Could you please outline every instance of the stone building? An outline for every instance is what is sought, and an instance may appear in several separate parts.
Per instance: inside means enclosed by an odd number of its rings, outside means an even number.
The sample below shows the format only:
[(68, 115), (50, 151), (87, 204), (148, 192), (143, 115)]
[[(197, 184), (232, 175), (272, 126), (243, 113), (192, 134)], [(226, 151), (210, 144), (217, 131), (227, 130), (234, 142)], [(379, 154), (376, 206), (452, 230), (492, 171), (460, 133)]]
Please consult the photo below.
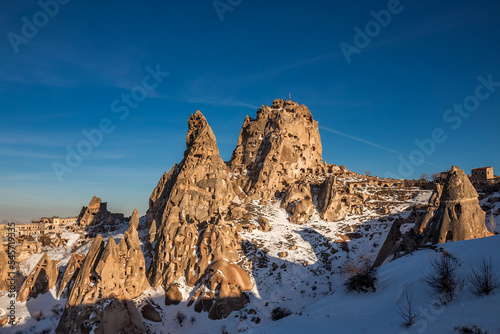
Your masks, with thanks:
[(476, 168), (471, 170), (471, 181), (474, 183), (481, 183), (486, 182), (495, 178), (494, 174), (493, 173), (493, 167), (482, 167), (480, 168)]

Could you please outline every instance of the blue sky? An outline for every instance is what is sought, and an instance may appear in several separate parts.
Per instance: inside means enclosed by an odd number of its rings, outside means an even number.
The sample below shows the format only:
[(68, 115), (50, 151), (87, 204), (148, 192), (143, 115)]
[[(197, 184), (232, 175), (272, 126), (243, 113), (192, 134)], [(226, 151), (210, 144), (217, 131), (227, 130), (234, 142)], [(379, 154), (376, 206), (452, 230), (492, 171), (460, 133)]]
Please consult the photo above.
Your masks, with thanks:
[[(43, 14), (41, 4), (35, 1), (4, 0), (0, 7), (0, 219), (34, 218), (46, 215), (74, 216), (95, 194), (107, 202), (111, 210), (129, 215), (135, 207), (145, 214), (150, 195), (162, 174), (183, 158), (188, 115), (200, 108), (215, 132), (223, 160), (229, 160), (246, 114), (254, 117), (257, 107), (292, 94), (294, 100), (309, 107), (320, 126), (324, 160), (358, 172), (371, 171), (373, 175), (417, 178), (424, 172), (431, 174), (458, 165), (469, 173), (472, 167), (495, 166), (495, 174), (500, 174), (499, 140), (500, 90), (494, 83), (500, 81), (500, 3), (496, 1), (457, 1), (403, 0), (398, 4), (394, 1), (268, 1), (228, 0), (212, 1), (97, 1), (61, 0), (56, 9), (53, 1), (42, 1), (53, 15)], [(104, 119), (108, 130), (88, 154), (70, 168), (65, 160), (68, 151), (87, 139), (82, 132), (96, 130)], [(389, 7), (393, 10), (388, 24), (375, 23), (371, 10), (379, 13)], [(154, 81), (150, 72), (156, 70), (168, 72), (152, 90), (143, 89), (145, 77), (150, 87)], [(340, 48), (342, 42), (359, 49), (347, 59)], [(367, 35), (368, 40), (356, 43), (356, 27)], [(446, 111), (466, 102), (470, 111)], [(132, 94), (141, 98), (125, 104), (121, 99)], [(54, 165), (67, 167), (59, 178), (54, 171)], [(127, 117), (116, 109), (124, 106), (129, 111)], [(488, 90), (478, 77), (491, 82)], [(416, 140), (428, 144), (421, 149)], [(35, 25), (36, 33), (29, 29), (29, 24)], [(478, 87), (481, 99), (475, 98)]]

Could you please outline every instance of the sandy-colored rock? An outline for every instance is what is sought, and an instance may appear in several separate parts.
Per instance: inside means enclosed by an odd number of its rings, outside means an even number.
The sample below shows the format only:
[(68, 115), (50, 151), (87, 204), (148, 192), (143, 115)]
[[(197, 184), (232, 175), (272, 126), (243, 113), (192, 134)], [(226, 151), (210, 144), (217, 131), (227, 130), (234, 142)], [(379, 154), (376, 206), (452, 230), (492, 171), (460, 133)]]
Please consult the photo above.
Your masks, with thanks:
[(314, 212), (315, 208), (312, 201), (312, 197), (310, 187), (307, 183), (296, 183), (289, 187), (285, 197), (281, 205), (285, 209), (290, 213), (290, 221), (297, 224), (302, 224), (308, 222)]
[(76, 279), (77, 276), (84, 259), (86, 257), (77, 253), (73, 253), (69, 261), (59, 285), (59, 290), (56, 298), (60, 298), (66, 287), (70, 286), (72, 281)]
[(429, 242), (433, 244), (443, 243), (449, 241), (456, 241), (487, 237), (492, 234), (486, 229), (485, 220), (486, 213), (479, 207), (478, 195), (472, 184), (466, 174), (455, 165), (448, 171), (448, 176), (441, 195), (439, 207), (433, 217), (424, 229), (423, 244)]
[(148, 302), (147, 301), (143, 307), (142, 306), (141, 312), (142, 316), (146, 319), (150, 321), (156, 322), (160, 322), (163, 320), (162, 319), (159, 313), (155, 308), (155, 307)]
[(259, 230), (265, 232), (267, 232), (271, 230), (271, 228), (270, 223), (268, 219), (264, 217), (260, 217), (258, 220), (259, 226)]
[(172, 284), (167, 290), (165, 296), (165, 305), (169, 306), (170, 305), (178, 305), (183, 299), (182, 295), (178, 288), (177, 284)]
[[(137, 328), (142, 328), (141, 318), (131, 299), (140, 295), (149, 286), (145, 270), (145, 262), (136, 228), (137, 224), (131, 219), (129, 226), (123, 237), (117, 245), (112, 236), (108, 241), (106, 246), (100, 234), (96, 237), (81, 266), (70, 293), (64, 312), (57, 329), (56, 333), (70, 333), (84, 323), (93, 323), (100, 322), (100, 327), (96, 333), (107, 333), (112, 327), (125, 331)], [(98, 317), (91, 315), (97, 313)]]
[(180, 211), (184, 211), (187, 218), (199, 222), (208, 221), (215, 215), (226, 210), (234, 195), (231, 182), (225, 164), (220, 156), (215, 137), (205, 118), (199, 110), (191, 115), (188, 121), (189, 130), (186, 139), (186, 149), (183, 160), (172, 168), (169, 172), (164, 174), (150, 197), (150, 203), (147, 215), (147, 226), (151, 225), (152, 221), (156, 220), (157, 228), (161, 231), (171, 213), (172, 207), (177, 207)]
[(223, 259), (216, 261), (207, 268), (206, 274), (195, 296), (198, 300), (196, 304), (198, 305), (198, 310), (203, 310), (209, 312), (209, 319), (220, 319), (225, 318), (233, 311), (237, 311), (243, 308), (248, 301), (248, 297), (242, 292), (253, 289), (253, 285), (249, 276), (246, 272), (235, 264)]
[(103, 222), (108, 224), (112, 223), (113, 219), (111, 213), (107, 209), (107, 203), (103, 203), (99, 197), (94, 196), (87, 207), (82, 207), (81, 211), (77, 219), (78, 225), (83, 226), (90, 226), (99, 223)]
[(344, 191), (342, 187), (340, 191), (336, 184), (336, 177), (329, 177), (323, 184), (318, 195), (318, 206), (317, 208), (321, 218), (327, 221), (336, 221), (344, 219), (349, 211), (349, 207), (343, 199), (343, 195)]
[(285, 101), (281, 100), (274, 100), (272, 107), (264, 106), (257, 111), (257, 118), (253, 119), (247, 116), (242, 127), (237, 145), (233, 152), (230, 164), (231, 171), (236, 177), (237, 183), (251, 199), (258, 199), (264, 202), (274, 198), (276, 192), (285, 191), (289, 185), (320, 173), (337, 171), (339, 167), (325, 164), (322, 159), (322, 149), (318, 125), (307, 107), (292, 101)]
[(2, 245), (0, 245), (0, 291), (5, 291), (9, 289), (10, 284), (8, 280), (9, 278), (9, 272), (11, 271), (9, 262), (9, 258)]
[(40, 294), (46, 294), (51, 288), (55, 286), (58, 277), (59, 271), (57, 267), (57, 261), (51, 261), (46, 252), (44, 254), (30, 275), (26, 279), (19, 290), (17, 301), (24, 302), (30, 298), (36, 298)]
[(104, 306), (100, 325), (95, 332), (97, 334), (106, 334), (137, 333), (146, 332), (146, 328), (145, 328), (140, 315), (132, 300), (121, 300), (114, 298)]

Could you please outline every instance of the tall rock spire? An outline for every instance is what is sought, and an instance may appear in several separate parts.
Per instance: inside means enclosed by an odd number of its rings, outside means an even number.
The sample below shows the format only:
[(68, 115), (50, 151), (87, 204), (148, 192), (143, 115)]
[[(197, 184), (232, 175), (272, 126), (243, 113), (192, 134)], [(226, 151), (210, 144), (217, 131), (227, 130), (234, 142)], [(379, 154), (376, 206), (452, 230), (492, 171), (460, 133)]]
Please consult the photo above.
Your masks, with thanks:
[(200, 111), (196, 111), (188, 120), (189, 129), (186, 138), (187, 147), (184, 154), (184, 159), (173, 167), (169, 172), (164, 174), (151, 195), (149, 209), (147, 213), (147, 222), (148, 228), (155, 219), (157, 226), (157, 230), (161, 232), (161, 222), (165, 223), (173, 207), (177, 207), (186, 214), (188, 218), (199, 222), (207, 221), (219, 210), (224, 210), (233, 198), (233, 190), (225, 164), (220, 156), (215, 137), (205, 118)]
[(478, 204), (478, 195), (466, 174), (456, 166), (452, 166), (450, 170), (440, 198), (439, 207), (430, 221), (427, 226), (420, 226), (424, 231), (424, 243), (429, 242), (433, 244), (442, 243), (449, 241), (456, 241), (486, 237), (492, 234), (486, 229), (485, 222), (485, 213)]

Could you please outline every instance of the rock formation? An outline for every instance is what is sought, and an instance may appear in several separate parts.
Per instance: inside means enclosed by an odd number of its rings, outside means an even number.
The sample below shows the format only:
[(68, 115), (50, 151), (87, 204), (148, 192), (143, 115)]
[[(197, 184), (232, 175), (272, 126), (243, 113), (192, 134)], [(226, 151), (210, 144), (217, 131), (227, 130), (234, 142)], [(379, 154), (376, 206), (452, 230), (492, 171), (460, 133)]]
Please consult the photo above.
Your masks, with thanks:
[(73, 253), (69, 261), (59, 285), (59, 289), (57, 297), (60, 298), (65, 289), (71, 285), (71, 282), (75, 280), (78, 275), (81, 266), (85, 256), (81, 255), (77, 253)]
[(322, 149), (317, 121), (313, 120), (311, 113), (307, 107), (291, 101), (274, 100), (272, 107), (264, 106), (257, 111), (257, 118), (253, 119), (247, 116), (241, 130), (237, 146), (234, 151), (230, 163), (231, 172), (237, 176), (237, 183), (251, 199), (260, 199), (264, 202), (274, 198), (276, 192), (281, 192), (298, 180), (305, 180), (309, 177), (323, 173), (333, 172), (338, 170), (337, 166), (325, 164), (322, 159)]
[(234, 263), (231, 263), (224, 259), (220, 259), (211, 264), (207, 269), (206, 274), (201, 285), (191, 300), (192, 304), (196, 299), (195, 308), (197, 312), (205, 311), (209, 312), (209, 319), (220, 319), (225, 318), (233, 311), (237, 311), (243, 308), (246, 303), (248, 303), (248, 297), (241, 291), (248, 291), (252, 289), (253, 285), (248, 274)]
[(88, 226), (103, 222), (108, 224), (112, 223), (113, 219), (111, 213), (107, 209), (107, 203), (103, 203), (99, 197), (94, 196), (87, 207), (82, 207), (81, 211), (77, 219), (77, 223), (81, 226)]
[(314, 212), (315, 207), (312, 201), (312, 197), (310, 187), (308, 184), (302, 183), (295, 183), (288, 189), (285, 197), (281, 205), (291, 216), (290, 221), (294, 223), (301, 224), (306, 223), (311, 217)]
[(177, 207), (181, 211), (189, 218), (198, 222), (207, 221), (219, 211), (224, 212), (233, 197), (233, 188), (225, 164), (219, 154), (215, 136), (202, 113), (198, 111), (191, 115), (188, 121), (189, 130), (185, 140), (187, 148), (184, 154), (184, 158), (180, 164), (174, 166), (169, 172), (164, 174), (150, 197), (149, 209), (147, 213), (147, 227), (151, 226), (152, 222), (156, 220), (157, 230), (160, 233), (173, 207)]
[[(145, 262), (136, 228), (138, 224), (137, 211), (134, 211), (127, 230), (118, 245), (111, 236), (106, 247), (101, 235), (97, 235), (78, 273), (67, 301), (66, 307), (57, 329), (57, 333), (79, 333), (82, 327), (88, 328), (95, 327), (97, 333), (107, 333), (109, 329), (114, 333), (130, 330), (134, 328), (143, 330), (143, 326), (138, 312), (131, 300), (139, 295), (149, 287), (146, 276), (145, 267)], [(91, 317), (92, 313), (96, 313), (98, 317)]]
[(51, 288), (55, 286), (58, 277), (59, 271), (57, 267), (57, 261), (51, 261), (46, 252), (44, 254), (30, 275), (26, 279), (19, 290), (17, 301), (24, 302), (30, 298), (36, 298), (40, 294), (46, 294)]
[(4, 249), (3, 245), (0, 245), (0, 291), (4, 291), (9, 289), (9, 285), (10, 285), (8, 281), (10, 268), (9, 262), (9, 258), (7, 254)]
[(403, 235), (400, 231), (401, 224), (405, 221), (399, 219), (394, 222), (387, 238), (378, 255), (374, 265), (380, 265), (390, 258), (395, 258), (427, 245), (486, 237), (491, 235), (485, 225), (485, 213), (479, 205), (478, 195), (466, 174), (455, 165), (448, 172), (444, 187), (438, 184), (436, 190), (430, 198), (425, 214), (416, 222), (414, 227)]
[(318, 211), (321, 218), (327, 221), (337, 221), (345, 218), (349, 210), (349, 208), (345, 200), (343, 200), (343, 195), (347, 192), (343, 186), (337, 188), (336, 181), (336, 177), (330, 177), (325, 181), (321, 187), (318, 197)]
[[(147, 215), (147, 224), (150, 228), (150, 242), (155, 240), (155, 249), (148, 276), (152, 287), (162, 285), (167, 292), (165, 300), (166, 305), (179, 303), (183, 298), (176, 286), (177, 279), (184, 278), (189, 286), (194, 286), (200, 282), (208, 267), (215, 262), (222, 259), (232, 262), (239, 261), (238, 251), (241, 247), (241, 239), (234, 224), (224, 219), (234, 195), (233, 188), (226, 166), (219, 154), (214, 135), (202, 113), (198, 111), (188, 119), (187, 149), (180, 164), (174, 166), (169, 172), (164, 174), (150, 198), (150, 205)], [(156, 236), (151, 235), (156, 230)], [(224, 312), (230, 312), (228, 307)]]
[(486, 213), (479, 207), (478, 195), (464, 171), (455, 166), (448, 171), (448, 176), (439, 201), (439, 207), (428, 224), (419, 224), (419, 229), (423, 231), (423, 244), (429, 242), (433, 244), (443, 243), (449, 241), (456, 241), (486, 237), (492, 234), (486, 229), (485, 222)]
[(189, 223), (177, 207), (174, 207), (160, 235), (149, 273), (150, 281), (153, 287), (161, 285), (167, 288), (179, 278), (185, 277), (188, 286), (194, 286), (205, 272), (209, 264), (222, 258), (232, 261), (239, 261), (238, 251), (241, 247), (241, 238), (233, 225), (220, 218), (214, 219), (200, 231), (196, 223)]

